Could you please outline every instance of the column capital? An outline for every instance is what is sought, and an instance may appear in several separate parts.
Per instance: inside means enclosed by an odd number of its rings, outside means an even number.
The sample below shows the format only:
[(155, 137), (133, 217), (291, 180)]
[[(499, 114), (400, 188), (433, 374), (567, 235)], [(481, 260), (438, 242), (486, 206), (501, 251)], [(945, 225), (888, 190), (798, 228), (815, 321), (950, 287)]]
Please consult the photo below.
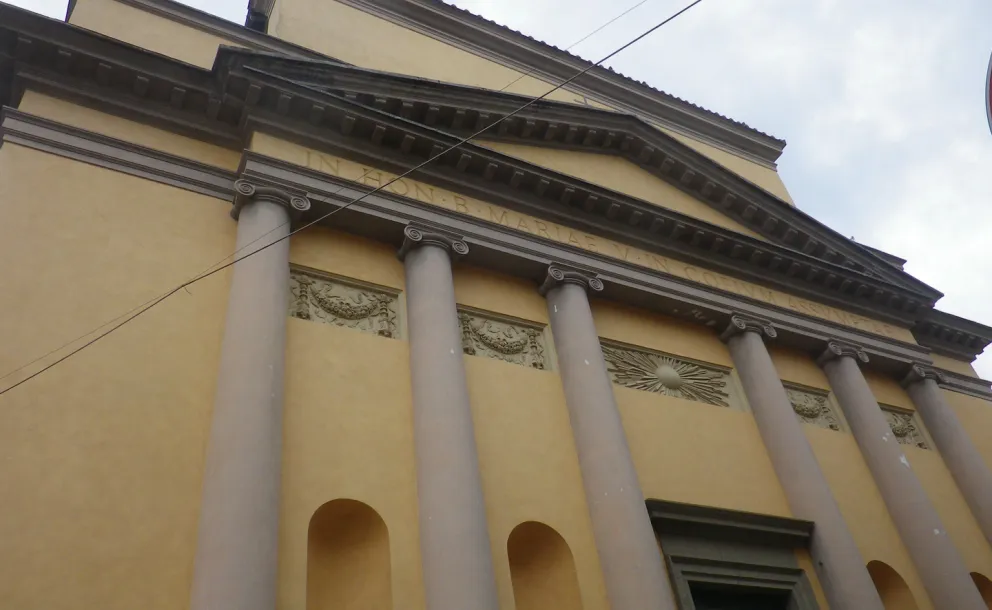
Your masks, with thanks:
[(862, 347), (858, 345), (830, 339), (825, 350), (817, 359), (817, 364), (822, 367), (826, 363), (839, 358), (847, 356), (863, 363), (868, 363), (869, 359), (868, 355)]
[(278, 204), (287, 208), (292, 219), (296, 219), (301, 214), (310, 209), (311, 203), (308, 198), (283, 189), (255, 182), (249, 179), (242, 178), (234, 182), (235, 193), (234, 206), (231, 211), (231, 217), (238, 221), (242, 208), (251, 201), (266, 201)]
[(728, 327), (721, 333), (720, 337), (721, 341), (726, 342), (732, 337), (745, 332), (752, 332), (756, 333), (763, 338), (773, 339), (777, 337), (777, 332), (773, 326), (769, 321), (740, 315), (732, 313)]
[(397, 254), (398, 258), (402, 261), (412, 251), (422, 246), (429, 245), (440, 247), (447, 251), (450, 257), (456, 258), (468, 254), (469, 248), (467, 244), (461, 237), (421, 225), (409, 224), (403, 229), (404, 240)]
[(919, 363), (914, 363), (905, 377), (901, 380), (901, 385), (904, 389), (915, 383), (921, 382), (927, 379), (932, 379), (938, 383), (946, 383), (945, 376), (939, 371), (927, 365)]
[(578, 270), (554, 263), (552, 263), (548, 268), (545, 280), (539, 288), (539, 292), (542, 296), (546, 296), (551, 289), (564, 284), (575, 284), (580, 286), (588, 291), (599, 292), (604, 289), (603, 282), (594, 274)]

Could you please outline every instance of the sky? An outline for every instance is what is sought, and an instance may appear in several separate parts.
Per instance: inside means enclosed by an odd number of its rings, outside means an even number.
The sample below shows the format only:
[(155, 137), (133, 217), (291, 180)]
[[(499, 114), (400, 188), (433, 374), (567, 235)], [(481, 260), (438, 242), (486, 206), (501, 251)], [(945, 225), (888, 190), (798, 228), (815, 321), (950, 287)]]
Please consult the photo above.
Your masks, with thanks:
[[(861, 242), (909, 260), (905, 270), (946, 294), (937, 308), (992, 326), (992, 140), (986, 120), (983, 92), (992, 43), (992, 1), (979, 0), (705, 0), (701, 4), (606, 63), (616, 70), (789, 142), (779, 162), (779, 171), (797, 206), (832, 228)], [(454, 4), (556, 46), (565, 48), (641, 0), (454, 0)], [(688, 0), (646, 0), (642, 5), (570, 51), (596, 61), (683, 6)], [(240, 23), (244, 20), (246, 0), (189, 0), (185, 3)], [(64, 17), (66, 0), (12, 0), (15, 4), (55, 17)], [(992, 349), (974, 363), (982, 377), (992, 380)]]

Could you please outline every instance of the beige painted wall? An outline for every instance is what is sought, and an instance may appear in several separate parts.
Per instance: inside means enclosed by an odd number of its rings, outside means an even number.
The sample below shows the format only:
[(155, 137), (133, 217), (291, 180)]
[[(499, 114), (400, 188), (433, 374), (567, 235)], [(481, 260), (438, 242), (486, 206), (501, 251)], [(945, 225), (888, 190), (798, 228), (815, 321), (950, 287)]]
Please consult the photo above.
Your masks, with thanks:
[(227, 39), (114, 0), (77, 0), (69, 23), (184, 62), (209, 69), (213, 64), (219, 45), (241, 46)]
[[(185, 608), (188, 602), (200, 493), (202, 464), (210, 417), (228, 284), (223, 272), (184, 291), (49, 372), (0, 397), (0, 487), (5, 498), (0, 523), (0, 607), (24, 609), (97, 608), (116, 610)], [(8, 263), (0, 271), (0, 375), (153, 298), (222, 258), (233, 250), (235, 225), (225, 202), (6, 143), (0, 150), (0, 258)], [(0, 382), (4, 388), (24, 375), (15, 375)]]
[(760, 235), (688, 194), (656, 177), (647, 171), (624, 159), (617, 156), (521, 145), (490, 141), (481, 143), (496, 151), (603, 186), (716, 225), (759, 239), (764, 240)]
[(24, 93), (18, 109), (24, 112), (61, 123), (213, 166), (236, 171), (242, 151), (225, 148), (125, 119), (35, 91), (29, 90)]

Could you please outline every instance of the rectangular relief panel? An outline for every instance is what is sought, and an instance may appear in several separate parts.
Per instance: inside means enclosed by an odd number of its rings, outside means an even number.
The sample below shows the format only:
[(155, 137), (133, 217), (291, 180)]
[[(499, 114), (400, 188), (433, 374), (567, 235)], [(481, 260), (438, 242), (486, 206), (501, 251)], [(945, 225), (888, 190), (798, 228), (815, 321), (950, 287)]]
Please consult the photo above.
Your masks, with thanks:
[(784, 387), (790, 403), (798, 419), (803, 423), (814, 425), (823, 428), (838, 431), (844, 430), (843, 421), (833, 403), (829, 399), (828, 392), (793, 384), (783, 383)]
[(464, 354), (491, 358), (546, 371), (550, 367), (545, 330), (543, 326), (489, 312), (458, 306), (458, 314), (462, 335), (462, 345)]
[(731, 370), (720, 366), (691, 360), (610, 341), (600, 340), (610, 377), (614, 383), (626, 387), (723, 407), (732, 407), (743, 410), (743, 402), (731, 377)]
[(893, 434), (899, 444), (910, 445), (923, 449), (931, 449), (930, 443), (926, 434), (915, 413), (911, 411), (888, 405), (879, 405), (888, 423)]
[(345, 327), (385, 337), (399, 338), (399, 293), (389, 289), (293, 265), (290, 272), (290, 292), (289, 315), (296, 318)]

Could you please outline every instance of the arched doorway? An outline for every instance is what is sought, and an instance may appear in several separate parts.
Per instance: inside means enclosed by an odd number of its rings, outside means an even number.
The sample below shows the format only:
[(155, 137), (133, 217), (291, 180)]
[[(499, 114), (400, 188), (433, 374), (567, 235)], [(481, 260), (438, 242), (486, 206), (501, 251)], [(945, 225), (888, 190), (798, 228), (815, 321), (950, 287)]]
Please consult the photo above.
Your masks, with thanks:
[(985, 604), (989, 610), (992, 610), (992, 580), (982, 574), (972, 572), (971, 576), (977, 587)]
[(517, 610), (545, 610), (551, 608), (558, 610), (581, 610), (582, 607), (577, 576), (571, 552), (565, 540), (552, 528), (537, 522), (524, 522), (515, 527), (508, 538), (507, 547), (516, 606)]
[(308, 535), (307, 610), (392, 610), (389, 540), (386, 525), (375, 510), (361, 502), (345, 499), (337, 499), (322, 505), (311, 518)]
[(886, 563), (879, 561), (870, 561), (867, 566), (868, 571), (882, 600), (885, 610), (918, 610), (918, 607), (906, 583), (898, 573)]

